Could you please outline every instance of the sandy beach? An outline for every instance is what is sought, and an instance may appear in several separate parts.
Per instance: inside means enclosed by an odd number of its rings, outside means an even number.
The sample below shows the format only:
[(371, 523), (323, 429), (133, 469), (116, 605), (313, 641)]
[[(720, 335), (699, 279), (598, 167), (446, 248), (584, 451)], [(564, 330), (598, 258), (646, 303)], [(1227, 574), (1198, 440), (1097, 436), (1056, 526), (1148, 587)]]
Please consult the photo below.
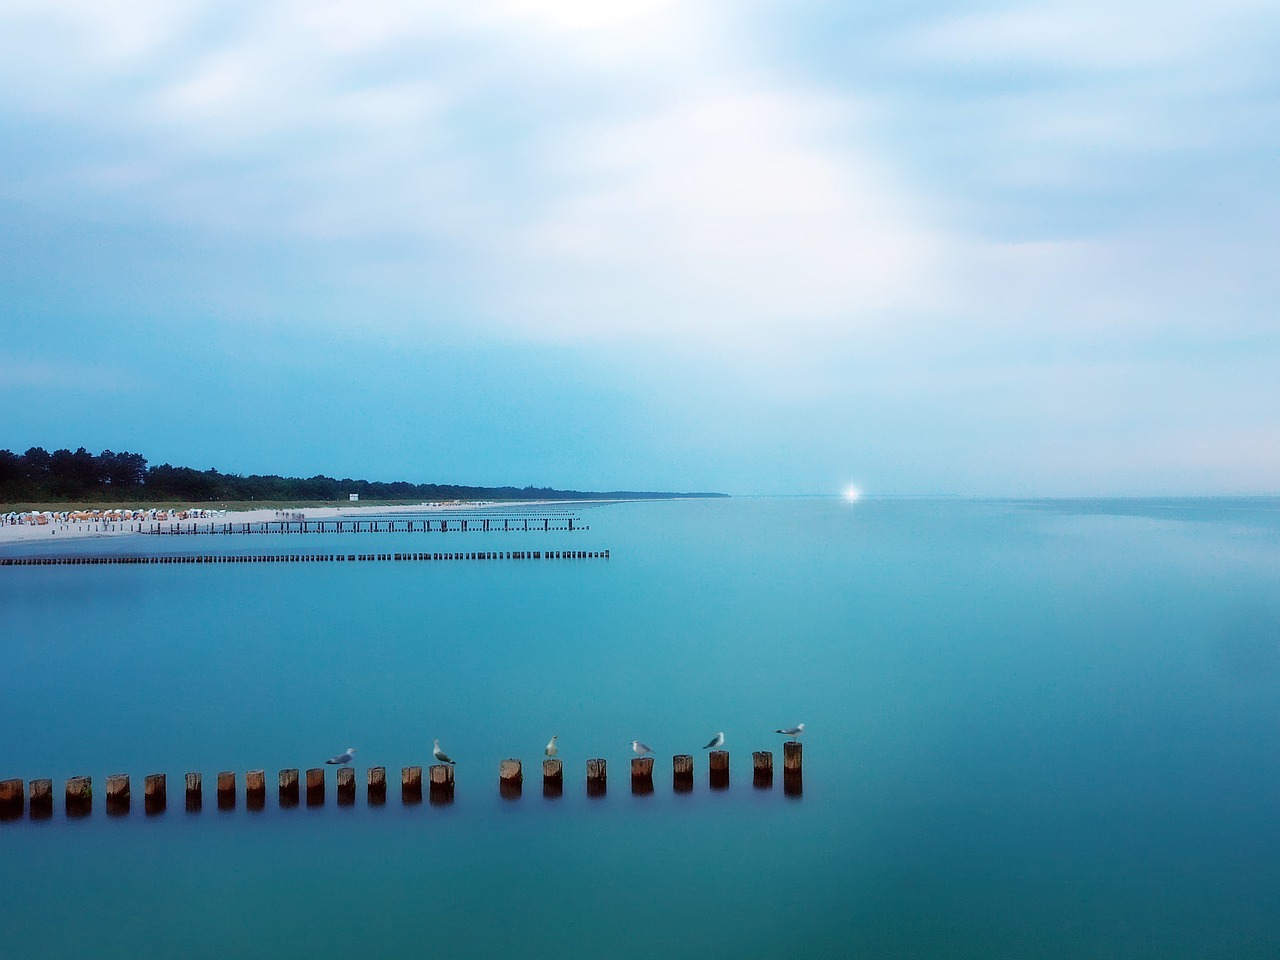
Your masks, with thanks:
[[(380, 516), (392, 513), (416, 513), (489, 508), (496, 505), (493, 501), (451, 503), (425, 503), (414, 505), (345, 504), (331, 507), (292, 507), (218, 512), (210, 518), (190, 520), (167, 520), (159, 523), (161, 529), (168, 531), (221, 523), (252, 523), (285, 519), (303, 519), (310, 520)], [(139, 535), (140, 530), (151, 530), (158, 521), (144, 521), (122, 522), (52, 521), (44, 525), (25, 523), (0, 525), (0, 545), (54, 540), (111, 537)], [(521, 501), (520, 506), (533, 506), (537, 501)]]

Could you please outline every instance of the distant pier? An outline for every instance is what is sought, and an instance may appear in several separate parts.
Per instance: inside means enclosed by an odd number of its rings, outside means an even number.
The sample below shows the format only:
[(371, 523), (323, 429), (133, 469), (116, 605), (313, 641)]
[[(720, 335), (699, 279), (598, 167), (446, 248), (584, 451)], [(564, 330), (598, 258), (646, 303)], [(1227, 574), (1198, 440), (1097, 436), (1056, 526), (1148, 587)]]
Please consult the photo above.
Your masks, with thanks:
[(289, 519), (249, 522), (231, 522), (215, 520), (171, 521), (151, 521), (136, 524), (137, 532), (153, 535), (210, 535), (364, 533), (545, 532), (576, 532), (590, 530), (589, 525), (583, 525), (576, 515), (547, 515), (448, 516), (431, 518)]

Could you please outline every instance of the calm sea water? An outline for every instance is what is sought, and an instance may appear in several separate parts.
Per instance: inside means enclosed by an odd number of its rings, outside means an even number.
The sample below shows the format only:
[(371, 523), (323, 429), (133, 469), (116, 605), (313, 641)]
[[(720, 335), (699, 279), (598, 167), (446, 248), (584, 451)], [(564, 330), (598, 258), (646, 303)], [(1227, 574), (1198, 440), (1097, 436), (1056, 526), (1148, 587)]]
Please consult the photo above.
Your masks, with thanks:
[[(581, 510), (589, 532), (165, 538), (57, 545), (59, 550), (346, 551), (610, 548), (607, 561), (215, 566), (0, 568), (0, 777), (93, 775), (99, 794), (90, 820), (54, 820), (0, 824), (0, 957), (419, 956), (497, 957), (1270, 958), (1280, 954), (1280, 506), (1278, 501), (1037, 502), (738, 500), (610, 505)], [(181, 773), (262, 768), (305, 767), (354, 745), (359, 766), (427, 764), (433, 736), (458, 760), (455, 803), (403, 808), (394, 781), (384, 808), (337, 808), (311, 809), (248, 811), (182, 810)], [(781, 748), (774, 727), (807, 722), (804, 796), (752, 789), (749, 751)], [(699, 747), (722, 728), (734, 761), (732, 788), (712, 794)], [(625, 772), (633, 737), (659, 753), (655, 793), (633, 797)], [(543, 798), (537, 773), (543, 743), (558, 732), (568, 779), (562, 798)], [(101, 786), (112, 771), (135, 777), (134, 813), (105, 817)], [(163, 770), (176, 791), (164, 816), (143, 817), (140, 777)], [(521, 756), (532, 775), (519, 802), (498, 797), (497, 762)], [(606, 798), (586, 798), (582, 770), (590, 756), (607, 757), (612, 775)], [(670, 790), (670, 754), (700, 754), (694, 793)]]

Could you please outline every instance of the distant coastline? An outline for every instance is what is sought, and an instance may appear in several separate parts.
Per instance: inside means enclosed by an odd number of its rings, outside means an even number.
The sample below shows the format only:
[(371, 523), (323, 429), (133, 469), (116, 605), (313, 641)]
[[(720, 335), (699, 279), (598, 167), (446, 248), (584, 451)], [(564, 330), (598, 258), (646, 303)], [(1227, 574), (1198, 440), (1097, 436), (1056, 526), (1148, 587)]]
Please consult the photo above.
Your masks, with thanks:
[(69, 508), (73, 506), (151, 506), (161, 504), (226, 509), (232, 504), (269, 505), (282, 508), (303, 504), (319, 506), (348, 503), (353, 495), (361, 502), (376, 501), (407, 505), (415, 502), (474, 501), (543, 502), (712, 498), (728, 496), (722, 493), (618, 490), (608, 491), (561, 490), (549, 487), (481, 486), (451, 484), (371, 481), (351, 478), (338, 479), (322, 475), (306, 478), (254, 474), (242, 475), (163, 464), (151, 467), (141, 454), (104, 450), (96, 456), (85, 449), (48, 451), (35, 446), (22, 454), (0, 449), (0, 513)]

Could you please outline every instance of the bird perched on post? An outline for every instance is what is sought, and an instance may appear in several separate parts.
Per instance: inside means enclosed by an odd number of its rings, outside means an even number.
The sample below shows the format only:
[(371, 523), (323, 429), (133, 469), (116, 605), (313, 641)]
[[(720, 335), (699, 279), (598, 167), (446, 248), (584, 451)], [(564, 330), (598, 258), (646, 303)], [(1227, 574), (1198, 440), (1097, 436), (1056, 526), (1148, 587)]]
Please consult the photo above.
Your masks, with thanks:
[(558, 749), (556, 741), (557, 741), (558, 735), (554, 735), (547, 744), (545, 748), (545, 756), (549, 758), (555, 757), (557, 755)]
[(348, 748), (345, 752), (329, 759), (324, 763), (329, 764), (349, 764), (352, 760), (355, 752), (355, 748)]
[(454, 762), (450, 757), (441, 750), (438, 738), (433, 740), (434, 743), (433, 756), (440, 762), (452, 765)]
[(798, 739), (805, 729), (805, 723), (799, 723), (795, 727), (778, 729), (773, 732), (791, 737), (793, 741)]
[(637, 740), (633, 740), (631, 743), (633, 751), (638, 755), (644, 755), (652, 753), (652, 748), (647, 745), (642, 743)]
[(703, 749), (711, 749), (721, 747), (725, 741), (723, 730), (715, 735), (710, 742), (705, 745)]

